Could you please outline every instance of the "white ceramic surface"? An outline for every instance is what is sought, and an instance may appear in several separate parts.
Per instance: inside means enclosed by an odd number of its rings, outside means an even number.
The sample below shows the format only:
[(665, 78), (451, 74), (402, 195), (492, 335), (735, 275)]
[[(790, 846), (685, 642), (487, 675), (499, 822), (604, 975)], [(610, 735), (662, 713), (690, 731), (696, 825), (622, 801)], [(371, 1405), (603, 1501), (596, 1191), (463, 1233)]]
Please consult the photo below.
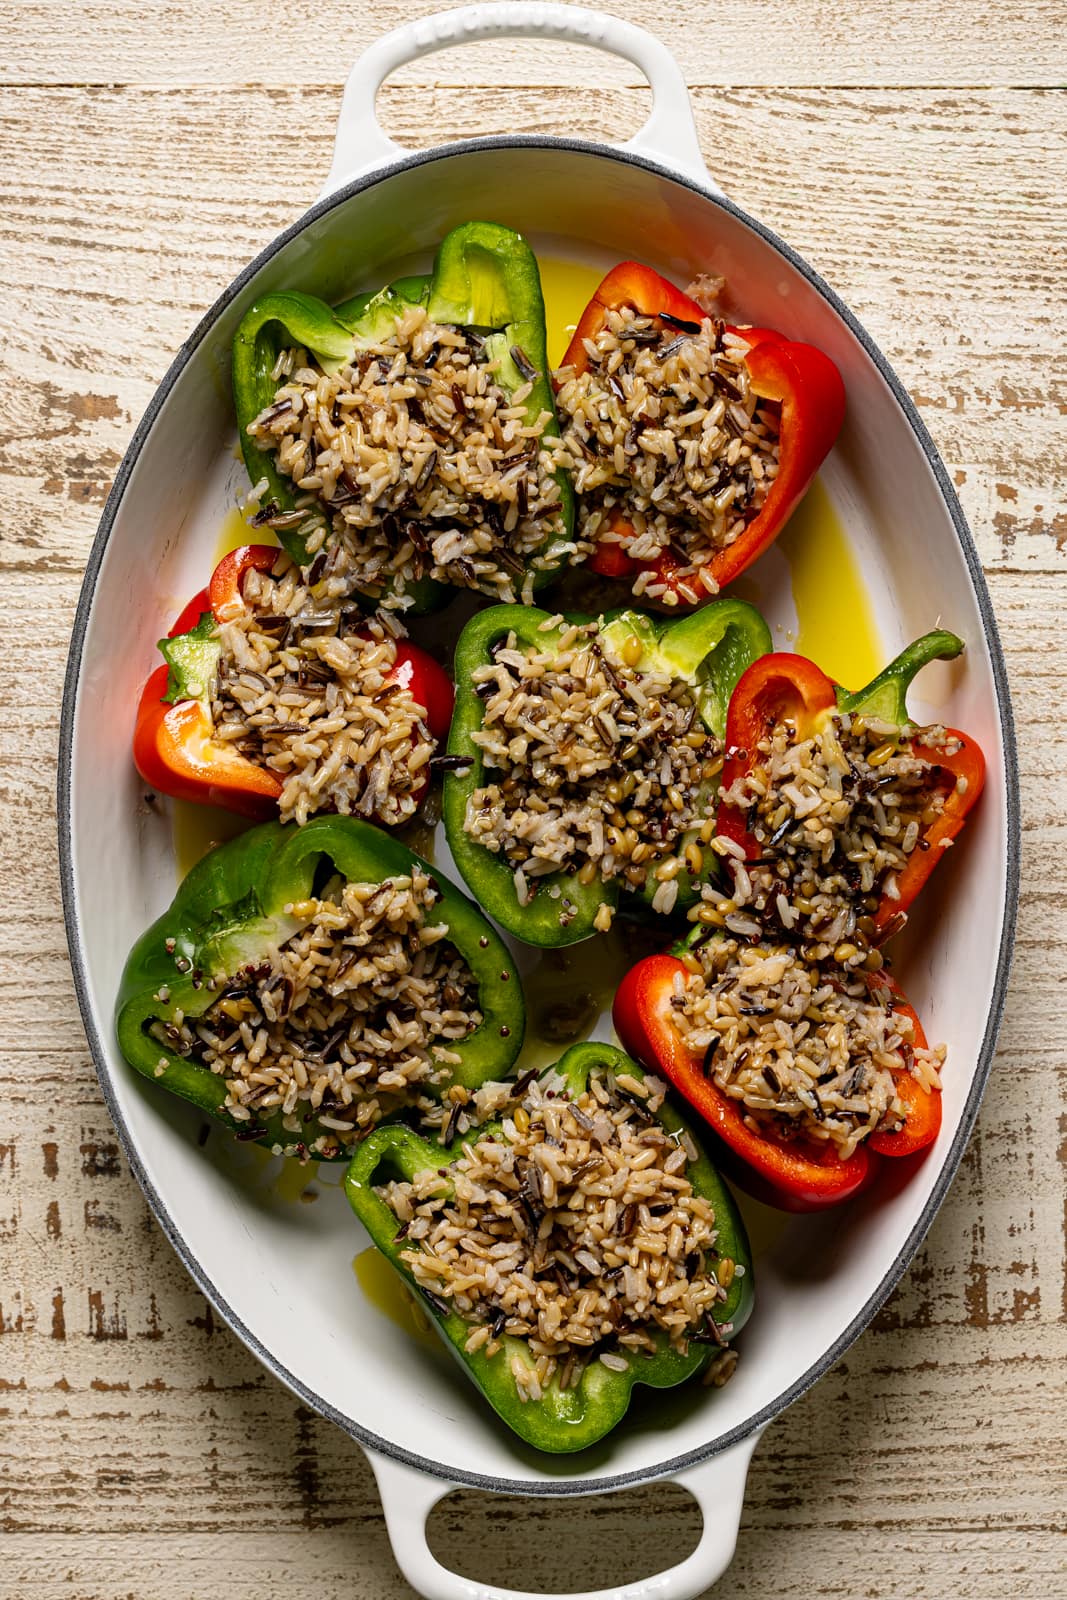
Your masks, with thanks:
[[(368, 154), (391, 163), (330, 195), (251, 265), (190, 336), (142, 422), (115, 484), (89, 566), (70, 657), (60, 771), (61, 842), (71, 955), (85, 1022), (109, 1105), (136, 1174), (183, 1260), (222, 1314), (281, 1380), (372, 1448), (399, 1560), (420, 1592), (450, 1600), (492, 1595), (438, 1569), (423, 1542), (422, 1516), (452, 1482), (541, 1494), (584, 1492), (689, 1470), (736, 1445), (715, 1475), (716, 1514), (696, 1557), (669, 1575), (618, 1593), (683, 1598), (710, 1584), (732, 1553), (745, 1467), (757, 1430), (824, 1371), (873, 1315), (917, 1247), (963, 1151), (991, 1057), (1008, 965), (1015, 900), (1018, 814), (1009, 710), (1000, 651), (977, 559), (948, 479), (916, 414), (866, 335), (810, 269), (694, 171), (695, 139), (681, 78), (663, 47), (627, 24), (560, 6), (506, 5), (447, 14), (372, 47), (349, 87), (333, 175), (343, 178)], [(221, 519), (245, 488), (228, 394), (229, 348), (237, 322), (257, 293), (293, 285), (332, 300), (429, 261), (444, 232), (475, 214), (521, 228), (538, 248), (601, 266), (636, 255), (683, 284), (699, 269), (723, 274), (741, 292), (747, 317), (824, 348), (842, 369), (850, 401), (845, 429), (822, 475), (853, 543), (888, 655), (941, 619), (967, 640), (964, 660), (923, 673), (916, 711), (949, 718), (975, 735), (988, 755), (988, 787), (962, 850), (952, 852), (915, 915), (899, 970), (932, 1038), (950, 1042), (941, 1136), (911, 1181), (819, 1218), (788, 1220), (743, 1201), (758, 1249), (758, 1301), (736, 1377), (721, 1391), (692, 1388), (635, 1405), (628, 1421), (592, 1452), (553, 1460), (525, 1448), (496, 1419), (446, 1356), (407, 1341), (364, 1296), (348, 1264), (364, 1243), (336, 1187), (312, 1207), (285, 1202), (258, 1154), (214, 1138), (205, 1153), (196, 1144), (197, 1115), (128, 1070), (114, 1045), (110, 1014), (127, 949), (174, 893), (175, 864), (166, 806), (148, 807), (128, 756), (133, 710), (161, 631), (210, 568)], [(646, 70), (658, 91), (652, 119), (628, 151), (546, 138), (477, 141), (415, 156), (397, 154), (373, 121), (373, 92), (384, 72), (426, 47), (500, 31), (544, 32), (618, 48)], [(789, 628), (795, 619), (784, 560), (771, 551), (752, 572), (770, 622)], [(441, 1480), (417, 1494), (397, 1462)], [(669, 169), (672, 139), (678, 139), (677, 175)]]

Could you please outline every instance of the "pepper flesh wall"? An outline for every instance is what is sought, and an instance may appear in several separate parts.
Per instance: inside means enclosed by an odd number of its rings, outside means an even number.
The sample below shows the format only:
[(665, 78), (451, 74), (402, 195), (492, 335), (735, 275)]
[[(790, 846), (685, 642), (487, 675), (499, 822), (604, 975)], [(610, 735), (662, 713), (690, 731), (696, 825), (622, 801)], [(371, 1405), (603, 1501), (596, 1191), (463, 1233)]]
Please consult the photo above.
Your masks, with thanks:
[(266, 823), (209, 852), (185, 878), (168, 910), (142, 936), (127, 959), (117, 1004), (117, 1036), (124, 1057), (142, 1075), (195, 1104), (237, 1134), (285, 1154), (329, 1160), (348, 1157), (336, 1131), (311, 1114), (295, 1134), (278, 1110), (247, 1123), (228, 1111), (226, 1079), (176, 1048), (176, 1019), (195, 1022), (226, 992), (228, 980), (267, 964), (306, 925), (320, 884), (332, 879), (351, 884), (377, 884), (418, 873), (426, 876), (437, 893), (431, 914), (469, 970), (481, 1023), (449, 1046), (450, 1066), (424, 1090), (433, 1099), (443, 1098), (453, 1084), (469, 1090), (506, 1075), (522, 1047), (525, 1024), (524, 998), (507, 948), (477, 908), (437, 870), (390, 836), (366, 823), (347, 817), (319, 817), (300, 827)]

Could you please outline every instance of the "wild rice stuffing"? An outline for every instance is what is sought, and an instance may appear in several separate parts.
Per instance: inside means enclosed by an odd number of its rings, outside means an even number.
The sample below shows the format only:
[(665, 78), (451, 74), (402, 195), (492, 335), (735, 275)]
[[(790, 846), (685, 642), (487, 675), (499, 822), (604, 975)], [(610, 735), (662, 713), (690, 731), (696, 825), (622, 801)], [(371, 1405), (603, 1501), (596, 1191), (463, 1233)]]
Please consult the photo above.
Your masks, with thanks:
[[(447, 941), (447, 928), (428, 919), (438, 895), (429, 877), (422, 873), (370, 883), (329, 884), (321, 897), (286, 908), (304, 924), (274, 955), (206, 985), (222, 991), (199, 1019), (176, 1012), (171, 1022), (152, 1028), (161, 1043), (226, 1078), (225, 1109), (256, 1138), (259, 1119), (280, 1111), (296, 1154), (329, 1156), (360, 1139), (386, 1115), (404, 1107), (432, 1107), (425, 1087), (440, 1082), (459, 1058), (451, 1047), (482, 1022), (468, 966)], [(305, 1125), (315, 1119), (328, 1131), (307, 1142)]]
[[(557, 441), (543, 439), (549, 413), (528, 419), (529, 380), (508, 394), (495, 379), (498, 363), (486, 360), (483, 339), (472, 330), (432, 323), (422, 308), (412, 307), (398, 319), (395, 333), (360, 350), (352, 363), (329, 375), (300, 347), (283, 350), (273, 374), (280, 381), (273, 402), (249, 425), (248, 432), (302, 492), (300, 509), (286, 514), (264, 506), (260, 519), (274, 527), (300, 527), (311, 555), (330, 548), (331, 571), (374, 595), (390, 587), (383, 603), (401, 607), (411, 602), (404, 586), (423, 576), (482, 591), (497, 600), (530, 602), (534, 575), (567, 562), (578, 550), (564, 535), (554, 457)], [(527, 359), (516, 346), (511, 358), (522, 372)]]
[[(627, 309), (609, 311), (603, 328), (586, 344), (591, 364), (584, 374), (562, 368), (557, 399), (564, 449), (580, 500), (579, 536), (586, 541), (618, 542), (634, 560), (654, 561), (665, 551), (676, 559), (688, 598), (695, 602), (717, 592), (717, 583), (700, 568), (736, 540), (759, 510), (778, 469), (777, 424), (770, 408), (760, 406), (750, 386), (744, 355), (747, 347), (716, 318), (687, 324), (667, 316), (643, 316)], [(635, 577), (633, 594), (675, 605), (678, 597), (646, 568)], [(612, 521), (622, 518), (633, 531), (615, 532)]]
[[(874, 934), (872, 918), (883, 895), (898, 898), (897, 877), (914, 851), (930, 848), (923, 835), (943, 809), (950, 778), (935, 763), (912, 752), (912, 740), (950, 755), (960, 746), (942, 727), (904, 728), (877, 719), (836, 713), (811, 737), (798, 741), (794, 722), (779, 721), (758, 746), (759, 764), (722, 794), (723, 799), (742, 809), (762, 852), (755, 863), (743, 861), (741, 848), (723, 837), (714, 841), (733, 877), (733, 896), (721, 920), (733, 933), (782, 937), (801, 942), (807, 958), (876, 969), (882, 960), (870, 947)], [(722, 894), (709, 889), (708, 902), (722, 906)]]
[[(713, 1208), (693, 1188), (685, 1169), (697, 1153), (688, 1136), (679, 1144), (654, 1120), (665, 1091), (659, 1080), (606, 1073), (592, 1075), (587, 1090), (574, 1100), (558, 1075), (532, 1081), (500, 1128), (470, 1145), (444, 1173), (427, 1168), (412, 1182), (393, 1181), (378, 1190), (399, 1220), (407, 1243), (402, 1259), (422, 1290), (473, 1325), (464, 1348), (509, 1360), (521, 1400), (538, 1400), (553, 1380), (561, 1390), (577, 1384), (588, 1361), (598, 1360), (611, 1371), (624, 1371), (637, 1354), (655, 1349), (658, 1333), (683, 1353), (692, 1339), (723, 1345), (731, 1330), (710, 1320), (734, 1276), (734, 1262), (718, 1256)], [(526, 1341), (528, 1356), (506, 1352), (506, 1337)]]
[[(493, 662), (477, 670), (474, 683), (486, 702), (481, 730), (473, 735), (496, 779), (470, 796), (464, 827), (472, 839), (503, 856), (513, 868), (519, 903), (530, 903), (542, 876), (562, 871), (575, 874), (581, 884), (623, 876), (630, 887), (641, 888), (650, 877), (659, 880), (652, 906), (661, 913), (671, 912), (678, 892), (677, 876), (688, 859), (678, 852), (688, 831), (706, 815), (708, 789), (723, 763), (717, 741), (702, 727), (689, 686), (663, 673), (640, 668), (641, 645), (636, 635), (609, 659), (596, 623), (565, 628), (557, 645), (529, 651), (512, 634), (495, 649)], [(691, 846), (687, 864), (699, 868)], [(604, 907), (603, 927), (610, 923), (610, 908)]]
[(222, 651), (210, 705), (217, 739), (233, 744), (240, 753), (277, 775), (283, 786), (278, 804), (281, 820), (303, 823), (317, 811), (373, 817), (392, 827), (412, 818), (426, 786), (434, 743), (425, 722), (426, 711), (403, 685), (389, 680), (398, 656), (392, 631), (332, 594), (327, 583), (311, 589), (288, 557), (281, 553), (272, 573), (249, 570), (243, 579), (244, 610), (219, 628)]
[(893, 1073), (908, 1070), (927, 1091), (939, 1088), (945, 1047), (923, 1050), (914, 1045), (912, 1020), (892, 1010), (890, 990), (838, 971), (829, 974), (788, 945), (768, 942), (748, 946), (728, 937), (713, 937), (688, 956), (689, 975), (677, 974), (673, 1002), (676, 1027), (690, 1048), (704, 1056), (707, 1072), (722, 1092), (744, 1104), (747, 1124), (758, 1133), (771, 1126), (777, 1138), (831, 1142), (843, 1160), (875, 1129), (890, 1133), (902, 1126), (903, 1108), (895, 1090)]

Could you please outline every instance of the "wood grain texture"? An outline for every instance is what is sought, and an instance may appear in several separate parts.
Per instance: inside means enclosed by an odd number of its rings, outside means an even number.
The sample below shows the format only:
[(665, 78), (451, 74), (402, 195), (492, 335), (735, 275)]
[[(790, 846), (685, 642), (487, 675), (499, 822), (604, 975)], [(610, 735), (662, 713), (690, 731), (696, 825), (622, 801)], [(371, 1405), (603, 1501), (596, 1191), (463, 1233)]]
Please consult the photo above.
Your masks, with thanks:
[[(721, 0), (712, 13), (691, 0), (614, 0), (611, 11), (651, 29), (677, 49), (690, 84), (843, 86), (881, 84), (1041, 86), (1063, 83), (1062, 0), (1008, 0), (982, 7), (965, 0), (860, 0), (845, 8), (814, 0)], [(197, 83), (338, 84), (366, 40), (430, 9), (381, 0), (330, 13), (312, 0), (291, 0), (283, 7), (266, 7), (258, 0), (219, 5), (203, 0), (178, 5), (162, 0), (149, 13), (135, 0), (22, 0), (5, 49), (0, 79), (12, 83)], [(502, 41), (454, 49), (418, 64), (404, 76), (412, 84), (467, 86), (547, 82), (583, 88), (593, 82), (636, 83), (637, 71), (571, 46)]]
[[(27, 0), (1, 6), (8, 88), (0, 108), (0, 285), (6, 312), (0, 390), (0, 563), (7, 615), (0, 689), (0, 1253), (0, 1596), (49, 1600), (242, 1600), (289, 1591), (347, 1600), (402, 1600), (371, 1477), (358, 1448), (282, 1391), (217, 1321), (163, 1240), (122, 1160), (95, 1079), (70, 986), (50, 824), (65, 646), (95, 522), (131, 431), (177, 346), (238, 268), (312, 199), (328, 163), (339, 80), (359, 40), (407, 14), (397, 0), (376, 0), (320, 35), (321, 7), (242, 4), (143, 7)], [(1064, 79), (1056, 6), (873, 1), (846, 12), (805, 0), (705, 8), (617, 5), (681, 44), (709, 164), (726, 189), (796, 244), (851, 304), (898, 367), (955, 476), (987, 569), (1015, 688), (1024, 792), (1024, 887), (1017, 961), (1000, 1051), (976, 1138), (919, 1258), (870, 1331), (830, 1376), (772, 1427), (755, 1456), (737, 1561), (715, 1594), (749, 1600), (1019, 1600), (1063, 1594), (1065, 1329), (1063, 1129), (1067, 773), (1058, 736), (1067, 656), (1067, 512), (1062, 308), (1067, 288), (1067, 99), (1041, 86)], [(694, 1540), (694, 1509), (682, 1493), (656, 1485), (619, 1499), (557, 1506), (455, 1495), (434, 1515), (435, 1548), (477, 1578), (538, 1586), (621, 1582), (674, 1557)], [(527, 56), (512, 48), (425, 61), (382, 94), (382, 119), (405, 142), (544, 126), (598, 137), (626, 136), (647, 103), (631, 72), (590, 53)]]
[[(1067, 94), (1047, 92), (848, 91), (827, 100), (820, 91), (699, 91), (694, 97), (708, 162), (727, 191), (791, 241), (845, 296), (910, 388), (954, 473), (987, 568), (1067, 573), (1067, 464), (1063, 444), (1067, 399), (1067, 357), (1060, 337), (1067, 216), (1058, 200), (1067, 186)], [(18, 562), (37, 568), (80, 570), (87, 527), (74, 512), (100, 507), (134, 424), (182, 339), (242, 265), (313, 200), (328, 164), (337, 99), (334, 90), (64, 89), (9, 91), (0, 110), (0, 285), (10, 300), (34, 286), (2, 353), (30, 389), (40, 432), (28, 441), (19, 423), (24, 387), (0, 393), (0, 465), (20, 531)], [(493, 131), (549, 126), (594, 136), (627, 99), (613, 92), (586, 95), (496, 90), (483, 99), (478, 125)], [(413, 145), (475, 132), (465, 92), (445, 86), (434, 90), (428, 107), (398, 90), (383, 93), (383, 116), (395, 134)], [(249, 208), (246, 151), (256, 150), (265, 201)], [(36, 181), (28, 185), (23, 159), (27, 126), (33, 126)], [(290, 141), (274, 137), (279, 126), (301, 128), (297, 161)], [(105, 330), (123, 352), (119, 376), (107, 352)], [(636, 112), (606, 129), (621, 134), (640, 119)]]

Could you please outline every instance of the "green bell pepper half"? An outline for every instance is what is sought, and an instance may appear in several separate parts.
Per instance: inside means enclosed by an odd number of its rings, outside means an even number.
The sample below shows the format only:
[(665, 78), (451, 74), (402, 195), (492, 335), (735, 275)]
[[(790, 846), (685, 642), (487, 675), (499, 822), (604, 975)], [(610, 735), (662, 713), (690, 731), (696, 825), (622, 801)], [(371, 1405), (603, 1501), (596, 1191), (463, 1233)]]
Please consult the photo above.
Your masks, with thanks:
[[(479, 613), (467, 623), (457, 643), (454, 665), (456, 700), (448, 747), (449, 754), (470, 760), (467, 769), (446, 772), (443, 787), (443, 816), (450, 849), (457, 868), (480, 905), (506, 930), (534, 946), (545, 948), (570, 945), (592, 937), (597, 913), (602, 904), (648, 907), (658, 884), (646, 885), (638, 894), (622, 889), (619, 879), (581, 884), (574, 873), (560, 872), (537, 878), (537, 892), (527, 906), (519, 905), (512, 870), (503, 857), (470, 838), (464, 826), (468, 800), (489, 778), (482, 751), (471, 736), (481, 728), (485, 705), (476, 691), (474, 672), (492, 661), (492, 648), (513, 631), (520, 646), (549, 652), (570, 624), (595, 620), (576, 615), (553, 627), (545, 610), (500, 605)], [(690, 684), (703, 725), (721, 741), (725, 731), (726, 711), (734, 685), (750, 664), (772, 649), (768, 624), (754, 607), (737, 599), (716, 600), (676, 621), (627, 610), (602, 616), (600, 639), (609, 654), (636, 636), (643, 646), (638, 668), (663, 671)], [(700, 884), (716, 867), (717, 858), (709, 850), (704, 870), (695, 879), (686, 868), (679, 874), (676, 910), (682, 911), (696, 900)], [(714, 792), (709, 788), (708, 815), (713, 814)]]
[[(436, 869), (393, 838), (359, 819), (319, 816), (300, 828), (273, 822), (258, 826), (208, 853), (183, 880), (169, 909), (137, 940), (124, 969), (116, 1011), (118, 1041), (125, 1059), (140, 1073), (195, 1104), (246, 1139), (254, 1138), (252, 1129), (225, 1110), (226, 1087), (222, 1076), (168, 1048), (146, 1030), (155, 1021), (167, 1022), (179, 1007), (187, 1018), (198, 1018), (218, 998), (221, 983), (247, 965), (269, 958), (307, 922), (284, 908), (312, 898), (318, 886), (338, 872), (348, 882), (377, 882), (423, 869), (440, 891), (432, 913), (449, 927), (448, 939), (471, 968), (484, 1021), (464, 1039), (448, 1044), (462, 1060), (450, 1067), (449, 1081), (426, 1085), (426, 1094), (441, 1096), (453, 1082), (473, 1090), (485, 1081), (506, 1075), (522, 1045), (526, 1017), (521, 986), (506, 946), (472, 903)], [(258, 1121), (258, 1143), (325, 1160), (348, 1157), (334, 1133), (312, 1120), (297, 1140), (277, 1112)]]
[[(259, 297), (238, 326), (232, 352), (232, 382), (240, 445), (251, 482), (268, 481), (265, 502), (281, 512), (295, 511), (296, 493), (292, 481), (278, 470), (273, 455), (261, 449), (248, 433), (248, 425), (272, 403), (278, 385), (272, 374), (281, 349), (294, 344), (304, 346), (327, 372), (338, 371), (360, 349), (387, 337), (405, 307), (421, 303), (433, 321), (474, 329), (483, 334), (487, 361), (498, 361), (497, 382), (509, 394), (528, 381), (516, 364), (516, 353), (537, 371), (524, 409), (531, 424), (547, 411), (546, 435), (558, 435), (554, 395), (549, 376), (544, 304), (536, 256), (521, 235), (496, 223), (475, 221), (456, 227), (442, 240), (430, 275), (403, 277), (375, 294), (359, 294), (331, 309), (324, 301), (298, 291), (277, 291)], [(573, 536), (574, 496), (568, 476), (558, 472), (562, 533), (549, 536), (535, 554), (552, 559)], [(448, 599), (448, 587), (434, 579), (416, 579), (405, 585), (415, 613), (430, 611)], [(305, 526), (275, 529), (284, 548), (302, 566), (308, 563)], [(534, 587), (541, 587), (557, 574), (551, 570), (536, 573)], [(321, 521), (321, 513), (309, 507), (307, 522)]]
[[(692, 1340), (685, 1355), (674, 1349), (665, 1333), (655, 1332), (655, 1354), (617, 1352), (627, 1357), (627, 1371), (614, 1372), (595, 1359), (589, 1361), (576, 1385), (561, 1392), (554, 1376), (539, 1401), (520, 1399), (510, 1367), (515, 1356), (532, 1368), (536, 1362), (525, 1339), (503, 1334), (498, 1353), (488, 1358), (481, 1349), (469, 1354), (464, 1347), (473, 1327), (443, 1301), (425, 1296), (401, 1258), (410, 1245), (396, 1238), (398, 1219), (374, 1188), (390, 1179), (411, 1180), (420, 1170), (448, 1168), (469, 1145), (485, 1138), (503, 1138), (500, 1122), (473, 1130), (445, 1150), (399, 1124), (374, 1130), (355, 1153), (344, 1182), (349, 1202), (374, 1243), (426, 1307), (436, 1329), (466, 1373), (504, 1421), (520, 1438), (544, 1452), (565, 1453), (585, 1449), (609, 1433), (625, 1416), (635, 1384), (664, 1389), (677, 1386), (705, 1368), (716, 1346)], [(702, 1150), (693, 1129), (667, 1102), (656, 1112), (656, 1121), (676, 1138), (688, 1132), (701, 1154), (686, 1170), (694, 1191), (708, 1199), (715, 1213), (719, 1254), (745, 1269), (733, 1277), (726, 1300), (716, 1308), (714, 1320), (725, 1338), (741, 1330), (752, 1312), (754, 1293), (752, 1258), (744, 1224), (728, 1189)], [(640, 1081), (646, 1076), (641, 1067), (616, 1047), (596, 1042), (574, 1045), (548, 1073), (560, 1074), (572, 1099), (581, 1095), (592, 1075), (606, 1071), (631, 1074)]]

